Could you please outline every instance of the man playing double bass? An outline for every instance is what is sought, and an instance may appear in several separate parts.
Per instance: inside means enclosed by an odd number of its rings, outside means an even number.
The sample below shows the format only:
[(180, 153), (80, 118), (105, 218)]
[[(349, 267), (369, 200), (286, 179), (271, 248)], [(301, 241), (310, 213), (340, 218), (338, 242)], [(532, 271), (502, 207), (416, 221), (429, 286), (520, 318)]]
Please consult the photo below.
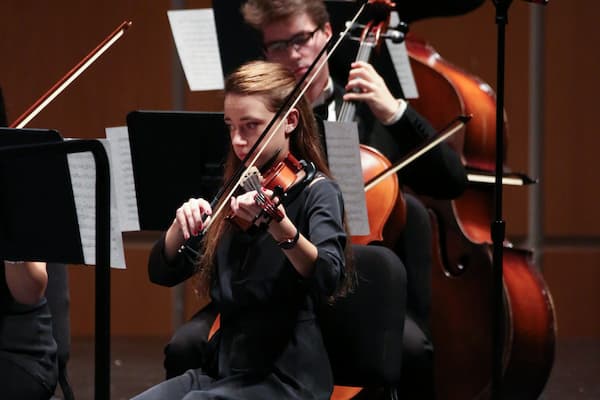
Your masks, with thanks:
[[(435, 132), (428, 122), (411, 108), (405, 100), (392, 95), (384, 80), (369, 63), (352, 63), (347, 82), (333, 82), (328, 64), (322, 68), (306, 94), (316, 113), (324, 119), (335, 120), (341, 104), (344, 100), (358, 102), (357, 119), (361, 143), (374, 147), (379, 150), (393, 162), (431, 137)], [(430, 336), (429, 321), (431, 290), (431, 261), (432, 235), (427, 211), (416, 197), (406, 195), (407, 223), (395, 248), (405, 265), (408, 282), (407, 305), (409, 314), (405, 323), (403, 366), (403, 378), (406, 382), (401, 389), (402, 393), (409, 393), (418, 398), (433, 398), (433, 347)], [(327, 10), (322, 0), (249, 0), (242, 8), (243, 19), (261, 34), (265, 58), (281, 63), (294, 73), (297, 79), (301, 78), (333, 34)], [(400, 172), (400, 181), (418, 193), (440, 198), (453, 198), (461, 194), (467, 183), (465, 171), (459, 157), (449, 146), (442, 144)], [(201, 315), (197, 314), (188, 325), (188, 335), (183, 328), (177, 332), (165, 349), (167, 376), (173, 375), (168, 368), (189, 368), (184, 364), (190, 357), (186, 349), (198, 348), (197, 337), (193, 339), (194, 326), (205, 328)]]

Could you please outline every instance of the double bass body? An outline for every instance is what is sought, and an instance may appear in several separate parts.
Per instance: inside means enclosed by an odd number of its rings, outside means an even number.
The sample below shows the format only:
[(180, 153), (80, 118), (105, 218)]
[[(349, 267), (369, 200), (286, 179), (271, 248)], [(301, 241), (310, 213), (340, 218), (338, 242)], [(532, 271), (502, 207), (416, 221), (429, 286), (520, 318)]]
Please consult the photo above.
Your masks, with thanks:
[[(493, 308), (492, 289), (492, 253), (490, 227), (493, 215), (493, 185), (470, 183), (464, 194), (450, 202), (423, 198), (429, 208), (435, 235), (432, 286), (432, 331), (435, 347), (435, 369), (436, 393), (438, 398), (472, 399), (489, 398), (492, 373)], [(502, 399), (534, 399), (540, 395), (548, 379), (554, 359), (556, 324), (552, 299), (541, 274), (532, 263), (531, 253), (505, 244), (504, 249), (503, 272), (504, 306), (504, 332), (503, 363), (504, 373)], [(447, 62), (428, 44), (410, 36), (405, 40), (420, 94), (411, 104), (438, 129), (458, 114), (472, 114), (473, 118), (460, 136), (456, 136), (450, 144), (461, 154), (467, 170), (493, 172), (495, 163), (495, 95), (487, 84)]]
[[(468, 240), (454, 214), (452, 202), (424, 199), (430, 210), (434, 234), (434, 245), (432, 283), (432, 331), (435, 348), (435, 372), (436, 392), (439, 398), (474, 399), (486, 399), (490, 397), (490, 387), (492, 372), (493, 309), (492, 294), (492, 249), (490, 243), (478, 244)], [(552, 299), (541, 275), (531, 261), (531, 253), (526, 250), (505, 247), (503, 264), (504, 292), (504, 336), (503, 361), (504, 370), (503, 399), (536, 399), (541, 393), (548, 378), (553, 364), (556, 328)]]

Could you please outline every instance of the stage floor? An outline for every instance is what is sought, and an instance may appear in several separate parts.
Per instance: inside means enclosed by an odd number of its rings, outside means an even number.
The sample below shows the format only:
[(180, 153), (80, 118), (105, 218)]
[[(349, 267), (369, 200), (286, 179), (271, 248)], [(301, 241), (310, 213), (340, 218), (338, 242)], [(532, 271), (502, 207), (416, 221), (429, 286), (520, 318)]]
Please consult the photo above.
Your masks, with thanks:
[[(600, 399), (600, 340), (582, 339), (560, 340), (557, 344), (557, 351), (555, 363), (548, 383), (540, 400), (593, 400)], [(130, 338), (112, 338), (111, 345), (112, 352), (111, 383), (111, 400), (125, 400), (162, 380), (164, 376), (162, 365), (162, 348), (168, 338), (148, 338), (132, 337)], [(72, 343), (71, 359), (68, 366), (72, 386), (77, 400), (93, 400), (94, 348), (93, 339), (83, 338), (73, 338)], [(61, 398), (60, 391), (56, 397)]]

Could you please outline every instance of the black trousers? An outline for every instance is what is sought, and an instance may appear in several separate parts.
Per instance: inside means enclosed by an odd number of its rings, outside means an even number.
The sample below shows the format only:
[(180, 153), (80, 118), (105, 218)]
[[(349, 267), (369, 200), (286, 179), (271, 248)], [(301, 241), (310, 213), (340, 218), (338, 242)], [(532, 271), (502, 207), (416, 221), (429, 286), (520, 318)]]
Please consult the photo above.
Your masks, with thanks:
[(7, 360), (0, 359), (0, 397), (4, 400), (45, 400), (50, 398), (53, 393), (49, 392), (41, 383), (30, 374), (20, 367)]
[(429, 214), (422, 202), (413, 195), (405, 193), (406, 207), (406, 224), (394, 249), (405, 265), (407, 277), (407, 313), (404, 330), (404, 346), (401, 395), (407, 398), (434, 399), (434, 349), (432, 341), (430, 327), (432, 263), (432, 231)]
[(432, 231), (429, 214), (422, 202), (411, 194), (404, 194), (406, 202), (406, 224), (394, 249), (405, 265), (407, 276), (407, 312), (429, 338), (430, 335), (430, 324), (432, 264)]
[(214, 305), (210, 303), (194, 314), (190, 320), (182, 325), (177, 329), (169, 342), (164, 349), (165, 358), (164, 365), (167, 380), (180, 375), (190, 369), (195, 369), (200, 367), (205, 353), (209, 331), (217, 315)]

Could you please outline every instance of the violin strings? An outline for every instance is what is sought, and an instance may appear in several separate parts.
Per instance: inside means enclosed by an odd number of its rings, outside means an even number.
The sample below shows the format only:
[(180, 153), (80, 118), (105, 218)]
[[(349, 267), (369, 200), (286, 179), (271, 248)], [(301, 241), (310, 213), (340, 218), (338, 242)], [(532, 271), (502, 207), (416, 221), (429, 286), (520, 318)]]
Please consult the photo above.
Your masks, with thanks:
[[(355, 113), (356, 107), (356, 103), (348, 101), (343, 101), (340, 111), (340, 115), (337, 122), (352, 122)], [(368, 61), (373, 47), (374, 47), (372, 43), (365, 41), (361, 41), (357, 54), (356, 61)]]
[(277, 219), (282, 217), (281, 212), (276, 208), (279, 206), (279, 202), (275, 202), (272, 198), (265, 196), (262, 190), (261, 180), (261, 175), (256, 167), (250, 167), (243, 176), (243, 180), (240, 185), (246, 192), (257, 191), (254, 199), (256, 203), (262, 210), (255, 218), (253, 222), (260, 218), (265, 213), (270, 218), (275, 218)]
[(242, 180), (241, 185), (247, 193), (248, 192), (254, 190), (259, 191), (261, 186), (260, 179), (260, 174), (256, 167), (250, 167), (244, 175), (243, 182)]

